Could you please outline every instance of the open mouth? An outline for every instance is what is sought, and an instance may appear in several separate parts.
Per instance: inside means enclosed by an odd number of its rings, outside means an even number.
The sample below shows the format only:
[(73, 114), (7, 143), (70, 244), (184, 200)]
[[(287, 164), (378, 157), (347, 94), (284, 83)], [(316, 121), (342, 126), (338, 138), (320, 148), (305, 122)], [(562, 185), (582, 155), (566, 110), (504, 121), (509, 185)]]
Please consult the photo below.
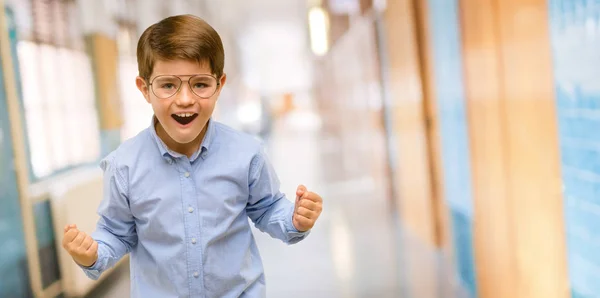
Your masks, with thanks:
[(186, 125), (192, 122), (198, 115), (197, 113), (182, 113), (178, 114), (172, 114), (172, 118), (182, 125)]

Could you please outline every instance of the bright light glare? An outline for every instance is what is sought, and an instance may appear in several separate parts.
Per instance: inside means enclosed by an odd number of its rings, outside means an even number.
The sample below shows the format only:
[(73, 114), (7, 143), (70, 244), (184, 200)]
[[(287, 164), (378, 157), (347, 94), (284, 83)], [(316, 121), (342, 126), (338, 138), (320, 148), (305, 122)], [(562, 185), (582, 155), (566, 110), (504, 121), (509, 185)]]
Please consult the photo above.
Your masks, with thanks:
[(326, 54), (328, 50), (328, 20), (326, 12), (322, 8), (318, 7), (314, 7), (309, 10), (309, 21), (311, 42), (311, 46), (312, 50), (315, 55), (322, 56)]
[(262, 113), (260, 103), (252, 101), (248, 101), (239, 105), (237, 112), (238, 119), (241, 123), (248, 124), (259, 121), (262, 117)]

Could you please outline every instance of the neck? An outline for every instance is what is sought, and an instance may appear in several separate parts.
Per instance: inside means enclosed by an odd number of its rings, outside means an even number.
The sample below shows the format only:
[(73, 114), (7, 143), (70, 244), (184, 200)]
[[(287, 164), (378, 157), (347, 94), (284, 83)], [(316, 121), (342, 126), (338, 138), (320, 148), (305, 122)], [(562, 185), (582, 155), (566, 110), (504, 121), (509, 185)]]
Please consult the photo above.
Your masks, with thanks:
[(202, 141), (207, 131), (208, 122), (204, 127), (199, 135), (192, 141), (188, 143), (183, 144), (177, 142), (170, 137), (166, 132), (158, 120), (157, 122), (156, 120), (155, 125), (156, 132), (158, 136), (165, 144), (169, 149), (175, 152), (185, 155), (189, 158), (196, 152), (198, 151)]

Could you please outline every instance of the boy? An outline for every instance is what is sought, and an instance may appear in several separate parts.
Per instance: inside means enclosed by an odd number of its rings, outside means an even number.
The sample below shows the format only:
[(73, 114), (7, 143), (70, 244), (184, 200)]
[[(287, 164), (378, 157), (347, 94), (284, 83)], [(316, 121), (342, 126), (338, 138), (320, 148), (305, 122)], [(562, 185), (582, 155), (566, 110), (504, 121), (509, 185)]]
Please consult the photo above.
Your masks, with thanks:
[(262, 231), (289, 244), (297, 243), (306, 237), (322, 211), (322, 199), (302, 186), (297, 189), (296, 204), (290, 203), (279, 190), (279, 182), (257, 140), (210, 119), (226, 77), (223, 72), (224, 54), (222, 43), (216, 31), (200, 18), (184, 15), (167, 18), (149, 27), (140, 38), (137, 49), (139, 75), (136, 79), (137, 86), (153, 109), (154, 115), (150, 127), (124, 143), (100, 163), (104, 171), (105, 197), (98, 209), (100, 217), (96, 231), (90, 236), (73, 225), (65, 226), (63, 246), (90, 278), (96, 279), (126, 254), (131, 252), (131, 297), (265, 297), (265, 280), (261, 260), (247, 217)]

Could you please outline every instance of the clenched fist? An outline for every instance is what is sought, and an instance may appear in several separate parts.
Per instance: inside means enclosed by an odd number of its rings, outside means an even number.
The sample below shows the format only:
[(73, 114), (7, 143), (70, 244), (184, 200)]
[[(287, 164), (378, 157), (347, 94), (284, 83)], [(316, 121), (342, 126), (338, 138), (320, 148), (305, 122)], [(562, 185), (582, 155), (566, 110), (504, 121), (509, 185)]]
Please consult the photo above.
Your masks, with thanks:
[(296, 195), (297, 195), (296, 199), (294, 215), (292, 220), (294, 225), (298, 231), (303, 232), (310, 230), (314, 225), (316, 221), (320, 215), (322, 211), (322, 198), (318, 194), (311, 192), (307, 191), (306, 186), (300, 185), (297, 189)]
[(98, 244), (92, 237), (81, 231), (79, 231), (76, 225), (67, 225), (64, 230), (64, 237), (62, 243), (63, 248), (71, 255), (75, 262), (83, 266), (88, 267), (94, 265), (98, 257)]

